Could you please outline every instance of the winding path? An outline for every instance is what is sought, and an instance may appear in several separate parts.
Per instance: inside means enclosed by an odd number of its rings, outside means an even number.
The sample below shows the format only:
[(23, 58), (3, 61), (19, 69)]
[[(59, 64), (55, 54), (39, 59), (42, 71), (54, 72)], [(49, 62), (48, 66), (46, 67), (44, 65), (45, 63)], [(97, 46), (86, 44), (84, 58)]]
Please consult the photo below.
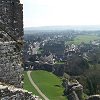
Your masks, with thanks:
[(37, 91), (45, 100), (49, 100), (42, 92), (34, 82), (32, 79), (30, 73), (31, 75), (31, 71), (27, 71), (27, 74), (30, 81), (33, 86)]

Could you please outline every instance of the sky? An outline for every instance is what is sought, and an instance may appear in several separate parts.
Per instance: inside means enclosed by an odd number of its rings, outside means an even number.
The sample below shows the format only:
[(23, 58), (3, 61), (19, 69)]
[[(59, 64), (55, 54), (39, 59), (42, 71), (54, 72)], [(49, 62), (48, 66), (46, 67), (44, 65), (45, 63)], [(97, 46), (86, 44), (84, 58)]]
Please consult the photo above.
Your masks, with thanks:
[(24, 27), (31, 27), (48, 26), (57, 26), (74, 25), (100, 25), (100, 0), (21, 0), (22, 4), (23, 2), (24, 20)]

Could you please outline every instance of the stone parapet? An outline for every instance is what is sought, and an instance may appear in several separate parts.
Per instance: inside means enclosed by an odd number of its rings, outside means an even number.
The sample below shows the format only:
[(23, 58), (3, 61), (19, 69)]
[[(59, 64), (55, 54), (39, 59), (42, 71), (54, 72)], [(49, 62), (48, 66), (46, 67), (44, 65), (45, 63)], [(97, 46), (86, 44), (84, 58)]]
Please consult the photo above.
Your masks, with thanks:
[(33, 96), (31, 92), (29, 92), (26, 90), (19, 88), (15, 88), (15, 87), (10, 85), (10, 86), (0, 83), (0, 100), (43, 100), (39, 98), (39, 96), (34, 95)]

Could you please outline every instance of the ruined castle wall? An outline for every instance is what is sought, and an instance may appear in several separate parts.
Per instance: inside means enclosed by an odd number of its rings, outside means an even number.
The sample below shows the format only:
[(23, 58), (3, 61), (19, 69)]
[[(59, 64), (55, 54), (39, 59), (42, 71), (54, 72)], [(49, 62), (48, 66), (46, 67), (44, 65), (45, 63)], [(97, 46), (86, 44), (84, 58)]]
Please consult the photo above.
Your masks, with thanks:
[(18, 0), (0, 0), (0, 37), (1, 35), (0, 40), (0, 81), (2, 81), (6, 83), (11, 84), (17, 87), (22, 87), (22, 82), (21, 84), (22, 76), (22, 70), (23, 72), (22, 65), (22, 57), (21, 53), (22, 45), (19, 44), (19, 41), (22, 42), (23, 38), (22, 39), (23, 35), (23, 5), (19, 3), (21, 2)]
[(32, 95), (32, 93), (22, 89), (16, 88), (13, 86), (8, 86), (0, 83), (0, 100), (43, 100), (41, 99), (37, 96), (36, 95)]
[(23, 37), (23, 6), (24, 5), (20, 4), (19, 0), (0, 0), (0, 21), (4, 26), (8, 33), (10, 33), (10, 35), (12, 35), (15, 39), (16, 37), (16, 41), (17, 40)]
[(7, 42), (0, 42), (0, 80), (10, 84), (12, 84), (18, 87), (21, 87), (22, 86), (21, 82), (23, 69), (22, 70), (22, 65), (20, 52), (16, 52), (16, 50), (17, 50), (15, 46), (16, 44), (16, 42), (14, 41), (11, 41)]
[(23, 85), (22, 82), (23, 75), (22, 60), (22, 56), (21, 52), (23, 43), (22, 40), (23, 42), (23, 5), (19, 3), (21, 2), (18, 0), (0, 0), (0, 100), (42, 100), (37, 96), (33, 95), (27, 91), (22, 89)]

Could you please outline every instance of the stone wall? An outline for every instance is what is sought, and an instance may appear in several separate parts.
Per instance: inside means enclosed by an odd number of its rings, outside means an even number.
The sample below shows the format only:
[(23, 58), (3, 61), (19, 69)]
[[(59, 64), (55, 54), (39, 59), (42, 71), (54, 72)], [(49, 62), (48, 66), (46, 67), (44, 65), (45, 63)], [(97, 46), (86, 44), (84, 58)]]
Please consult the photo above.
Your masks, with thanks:
[(68, 100), (83, 100), (82, 96), (83, 94), (83, 86), (76, 80), (70, 80), (70, 81), (66, 79), (67, 80), (63, 80), (63, 85), (65, 88), (64, 94), (67, 95)]
[(36, 95), (32, 95), (32, 93), (27, 91), (28, 90), (24, 90), (19, 88), (15, 88), (15, 87), (10, 85), (10, 86), (2, 84), (1, 82), (0, 85), (0, 100), (43, 100), (41, 99), (37, 96)]
[(23, 35), (23, 5), (19, 3), (21, 2), (18, 0), (0, 0), (0, 27), (2, 27), (13, 37), (17, 40), (22, 39)]
[(23, 37), (23, 5), (19, 3), (21, 2), (18, 0), (0, 0), (0, 100), (42, 100), (37, 96), (33, 95), (27, 91), (22, 89), (23, 85), (22, 82), (23, 74), (22, 61), (22, 53)]
[(22, 79), (22, 73), (23, 71), (21, 59), (21, 52), (19, 51), (17, 51), (16, 47), (16, 43), (15, 41), (11, 41), (7, 42), (8, 41), (2, 42), (0, 40), (0, 81), (4, 81), (3, 82), (15, 85), (17, 87), (22, 87), (21, 81)]
[(22, 78), (22, 70), (23, 72), (22, 65), (22, 57), (21, 53), (23, 41), (23, 5), (19, 3), (21, 2), (18, 0), (0, 0), (0, 81), (4, 81), (3, 82), (11, 84), (17, 87), (22, 87), (22, 82), (21, 84)]

